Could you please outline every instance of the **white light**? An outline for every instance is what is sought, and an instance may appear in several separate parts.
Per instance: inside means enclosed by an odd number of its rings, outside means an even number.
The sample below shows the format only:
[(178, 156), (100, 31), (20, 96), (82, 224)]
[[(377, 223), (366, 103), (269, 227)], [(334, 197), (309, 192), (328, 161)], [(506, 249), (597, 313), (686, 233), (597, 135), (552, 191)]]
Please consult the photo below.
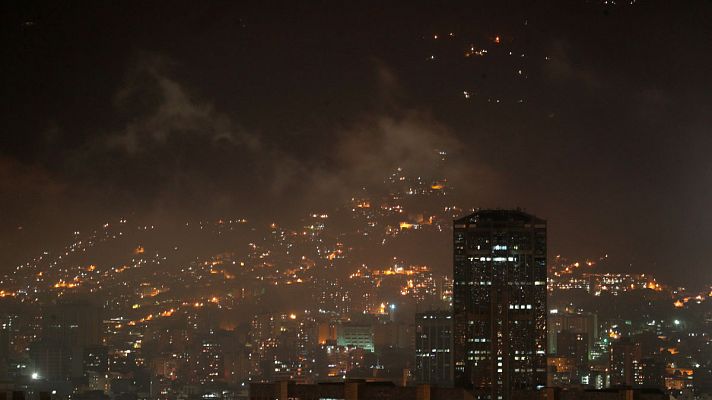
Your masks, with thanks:
[(34, 381), (35, 380), (39, 379), (39, 374), (37, 372), (33, 372), (31, 375), (31, 377)]

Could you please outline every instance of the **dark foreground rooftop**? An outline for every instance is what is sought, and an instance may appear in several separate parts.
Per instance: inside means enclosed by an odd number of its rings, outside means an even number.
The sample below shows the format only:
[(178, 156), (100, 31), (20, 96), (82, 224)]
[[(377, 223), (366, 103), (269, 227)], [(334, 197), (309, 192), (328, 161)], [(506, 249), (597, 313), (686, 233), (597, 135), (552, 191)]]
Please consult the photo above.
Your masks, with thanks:
[[(336, 382), (309, 384), (299, 384), (292, 381), (283, 381), (271, 383), (251, 383), (249, 394), (249, 400), (315, 400), (327, 398), (332, 399), (355, 400), (472, 400), (476, 399), (475, 392), (460, 388), (446, 388), (428, 385), (408, 386), (398, 386), (391, 382), (369, 382), (362, 380), (348, 380), (344, 382)], [(557, 388), (546, 388), (542, 390), (515, 392), (512, 400), (667, 400), (667, 396), (658, 390), (622, 388), (601, 390), (564, 390)]]

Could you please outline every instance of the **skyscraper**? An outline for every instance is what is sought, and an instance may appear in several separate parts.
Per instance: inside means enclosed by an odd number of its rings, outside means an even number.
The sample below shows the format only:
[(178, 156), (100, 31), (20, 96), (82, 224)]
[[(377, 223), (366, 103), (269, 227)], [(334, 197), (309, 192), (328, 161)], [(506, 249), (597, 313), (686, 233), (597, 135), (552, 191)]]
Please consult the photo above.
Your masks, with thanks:
[(415, 318), (416, 332), (416, 354), (415, 367), (416, 382), (448, 387), (452, 385), (453, 373), (452, 356), (452, 319), (450, 311), (430, 311), (422, 313), (417, 313)]
[(547, 351), (546, 320), (546, 253), (546, 221), (518, 210), (481, 210), (454, 222), (454, 277), (453, 300), (455, 379), (456, 385), (473, 389), (480, 399), (510, 399), (513, 391), (539, 389), (546, 384), (546, 355)]

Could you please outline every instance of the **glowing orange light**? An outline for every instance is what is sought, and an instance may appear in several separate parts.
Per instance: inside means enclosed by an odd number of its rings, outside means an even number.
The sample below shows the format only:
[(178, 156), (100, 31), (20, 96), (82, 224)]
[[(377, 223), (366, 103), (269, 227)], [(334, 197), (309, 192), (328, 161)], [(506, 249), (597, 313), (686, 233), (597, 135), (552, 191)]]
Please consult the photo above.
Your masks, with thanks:
[[(60, 279), (60, 280), (52, 286), (55, 288), (74, 288), (79, 286), (79, 284), (78, 283), (68, 282), (70, 283), (63, 281), (65, 280)], [(75, 281), (79, 281), (76, 279), (75, 277)]]

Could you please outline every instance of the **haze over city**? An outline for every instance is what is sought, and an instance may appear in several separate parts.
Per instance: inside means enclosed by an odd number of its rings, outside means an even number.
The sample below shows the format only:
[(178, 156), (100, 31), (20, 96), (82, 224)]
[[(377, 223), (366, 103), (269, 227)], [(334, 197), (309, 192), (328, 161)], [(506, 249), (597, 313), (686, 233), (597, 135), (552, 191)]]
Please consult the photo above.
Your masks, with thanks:
[(602, 400), (606, 394), (701, 399), (712, 394), (712, 278), (708, 267), (712, 229), (712, 164), (710, 160), (712, 113), (712, 1), (520, 0), (503, 2), (242, 2), (186, 1), (59, 3), (11, 1), (0, 6), (2, 132), (0, 153), (0, 398), (84, 400), (359, 398), (475, 399), (578, 398), (584, 389)]
[(380, 181), (398, 166), (417, 171), (429, 169), (434, 150), (445, 149), (450, 156), (448, 175), (463, 207), (525, 207), (550, 220), (551, 251), (571, 256), (594, 257), (603, 252), (615, 255), (618, 270), (654, 271), (685, 284), (706, 277), (706, 246), (712, 225), (705, 206), (710, 201), (708, 147), (710, 46), (707, 1), (682, 4), (655, 1), (607, 6), (595, 1), (525, 2), (498, 4), (323, 3), (271, 5), (206, 3), (92, 4), (75, 7), (14, 2), (3, 5), (3, 72), (2, 207), (2, 266), (6, 271), (47, 247), (61, 245), (67, 234), (124, 216), (155, 223), (206, 218), (245, 216), (267, 222), (297, 218), (305, 212), (338, 206), (365, 185)]

